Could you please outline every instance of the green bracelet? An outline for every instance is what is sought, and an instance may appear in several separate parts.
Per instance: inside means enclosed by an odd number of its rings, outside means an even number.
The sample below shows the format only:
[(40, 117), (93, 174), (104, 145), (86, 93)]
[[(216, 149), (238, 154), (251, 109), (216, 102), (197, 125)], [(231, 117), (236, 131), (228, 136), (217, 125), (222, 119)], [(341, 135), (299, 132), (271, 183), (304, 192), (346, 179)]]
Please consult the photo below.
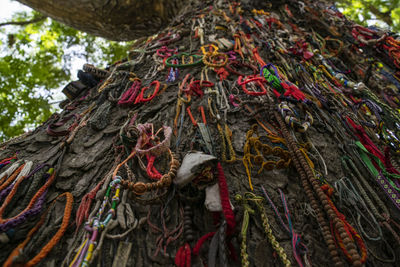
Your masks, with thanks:
[[(202, 61), (203, 56), (194, 54), (195, 55), (191, 55), (188, 53), (183, 52), (176, 55), (173, 55), (166, 60), (165, 63), (166, 67), (181, 68), (189, 67), (197, 65), (203, 62)], [(199, 59), (198, 60), (192, 63), (188, 64), (175, 64), (171, 63), (171, 60), (176, 59), (183, 57), (183, 56), (192, 57), (195, 59)]]

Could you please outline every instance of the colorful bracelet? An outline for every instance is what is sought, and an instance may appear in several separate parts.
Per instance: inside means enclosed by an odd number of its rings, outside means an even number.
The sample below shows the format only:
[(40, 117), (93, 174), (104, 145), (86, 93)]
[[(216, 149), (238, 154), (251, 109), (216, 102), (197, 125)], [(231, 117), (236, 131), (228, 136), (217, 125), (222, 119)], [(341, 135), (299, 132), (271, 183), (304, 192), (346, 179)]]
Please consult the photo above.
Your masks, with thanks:
[[(192, 55), (188, 53), (182, 52), (184, 53), (180, 53), (167, 58), (165, 62), (166, 67), (180, 68), (184, 68), (194, 66), (202, 63), (203, 56), (201, 55), (195, 55), (197, 54)], [(186, 64), (185, 65), (184, 60), (181, 60), (182, 64), (174, 64), (173, 65), (172, 60), (182, 58), (182, 57), (184, 58), (186, 56), (190, 57), (192, 58), (193, 62)], [(198, 60), (196, 61), (193, 60)]]
[(31, 240), (34, 233), (38, 231), (40, 227), (44, 224), (48, 213), (55, 203), (59, 199), (65, 196), (66, 202), (62, 223), (60, 228), (57, 232), (35, 257), (22, 265), (28, 267), (37, 265), (40, 261), (46, 257), (51, 250), (59, 241), (64, 234), (68, 226), (71, 214), (73, 201), (73, 194), (67, 192), (60, 195), (54, 200), (46, 211), (42, 216), (39, 222), (29, 232), (25, 240), (16, 247), (9, 256), (3, 266), (8, 267), (19, 265), (16, 261), (27, 244)]
[[(218, 47), (216, 45), (212, 44), (207, 44), (209, 45), (204, 45), (200, 47), (201, 50), (204, 56), (210, 53), (213, 54), (218, 53)], [(206, 51), (206, 47), (210, 48), (209, 49), (209, 51)]]
[(295, 114), (289, 106), (284, 100), (283, 102), (278, 105), (278, 109), (285, 121), (290, 127), (300, 132), (306, 132), (313, 123), (313, 118), (311, 114), (307, 110), (306, 113), (305, 120), (302, 124), (299, 119), (295, 117)]
[[(265, 79), (261, 77), (258, 77), (254, 75), (249, 75), (251, 76), (247, 76), (244, 81), (242, 81), (243, 77), (241, 76), (239, 76), (237, 81), (238, 85), (240, 85), (245, 93), (249, 95), (255, 96), (266, 95), (267, 93), (267, 91), (263, 84), (264, 83), (266, 83)], [(247, 83), (251, 83), (249, 82), (255, 82), (261, 89), (261, 91), (259, 92), (251, 91), (247, 90), (246, 85)]]
[[(137, 97), (134, 103), (135, 104), (146, 102), (148, 102), (152, 100), (156, 96), (159, 91), (160, 87), (160, 82), (158, 81), (153, 81), (149, 86), (145, 87), (143, 87), (141, 91)], [(144, 92), (152, 87), (152, 86), (156, 86), (155, 87), (154, 91), (151, 96), (147, 97), (144, 97)], [(166, 85), (164, 85), (164, 90), (166, 87)]]
[(168, 148), (168, 152), (171, 158), (170, 164), (170, 168), (167, 174), (162, 175), (161, 179), (156, 182), (148, 183), (138, 182), (134, 183), (127, 180), (121, 180), (121, 185), (123, 188), (131, 190), (134, 194), (139, 195), (141, 195), (145, 193), (153, 190), (160, 189), (165, 187), (169, 187), (171, 183), (173, 178), (175, 178), (178, 167), (179, 168), (180, 164), (173, 152), (169, 149)]
[[(54, 123), (49, 124), (46, 131), (47, 131), (47, 134), (51, 136), (63, 136), (68, 135), (73, 128), (78, 125), (78, 122), (80, 118), (79, 114), (73, 114), (62, 119), (61, 121)], [(67, 130), (56, 131), (53, 129), (55, 129), (62, 126), (66, 123), (73, 118), (74, 118), (74, 122), (72, 124)]]
[(163, 46), (159, 49), (158, 50), (157, 48), (156, 55), (164, 59), (165, 58), (167, 58), (173, 55), (177, 50), (178, 49), (170, 49), (166, 46)]
[(46, 182), (35, 194), (30, 201), (26, 208), (18, 214), (13, 217), (4, 219), (3, 214), (7, 206), (11, 201), (11, 200), (16, 193), (16, 191), (19, 185), (24, 179), (21, 179), (17, 182), (15, 184), (11, 191), (6, 198), (0, 208), (0, 231), (6, 231), (23, 223), (30, 217), (37, 214), (41, 211), (47, 191), (47, 190), (54, 180), (55, 176), (54, 169), (51, 168), (44, 176), (48, 176)]
[(210, 52), (204, 55), (202, 60), (204, 64), (210, 67), (217, 68), (222, 67), (226, 65), (228, 61), (228, 55), (226, 54), (215, 52), (214, 53)]

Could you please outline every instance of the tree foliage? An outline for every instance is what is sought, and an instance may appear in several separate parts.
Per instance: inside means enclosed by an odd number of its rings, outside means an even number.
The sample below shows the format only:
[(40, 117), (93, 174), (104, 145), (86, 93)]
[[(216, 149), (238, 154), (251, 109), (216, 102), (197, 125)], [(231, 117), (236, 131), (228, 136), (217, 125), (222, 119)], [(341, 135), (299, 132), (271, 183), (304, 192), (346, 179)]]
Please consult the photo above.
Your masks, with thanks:
[(74, 58), (83, 58), (87, 61), (100, 66), (108, 62), (113, 62), (123, 57), (126, 53), (128, 44), (109, 41), (80, 32), (43, 16), (38, 11), (14, 13), (11, 23), (4, 23), (0, 30), (0, 111), (0, 141), (22, 133), (26, 130), (36, 126), (48, 118), (55, 108), (51, 104), (54, 100), (55, 91), (61, 86), (71, 79), (71, 64)]
[(392, 31), (399, 32), (400, 30), (400, 0), (337, 0), (336, 6), (343, 9), (343, 13), (351, 19), (363, 25), (368, 26), (368, 24), (376, 24), (384, 26), (389, 26)]

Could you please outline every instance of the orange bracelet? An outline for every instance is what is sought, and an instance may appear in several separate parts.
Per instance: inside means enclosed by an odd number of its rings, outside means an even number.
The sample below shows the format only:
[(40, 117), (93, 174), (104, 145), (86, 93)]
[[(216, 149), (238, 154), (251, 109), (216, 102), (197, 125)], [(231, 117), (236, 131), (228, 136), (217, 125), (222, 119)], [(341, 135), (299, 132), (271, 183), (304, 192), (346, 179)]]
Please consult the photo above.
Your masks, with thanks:
[(23, 180), (24, 179), (19, 180), (6, 198), (3, 203), (0, 207), (0, 224), (2, 224), (14, 219), (25, 213), (25, 212), (33, 207), (38, 199), (44, 192), (44, 191), (48, 189), (54, 180), (55, 178), (55, 173), (53, 172), (52, 174), (46, 182), (34, 195), (26, 208), (18, 214), (11, 218), (8, 218), (4, 219), (3, 216), (4, 211), (7, 206), (11, 201), (16, 192), (17, 189), (19, 185)]
[(4, 267), (10, 267), (14, 265), (13, 260), (20, 255), (21, 252), (27, 244), (31, 239), (34, 233), (42, 226), (45, 221), (47, 214), (51, 208), (56, 202), (60, 198), (64, 196), (66, 197), (66, 203), (62, 223), (60, 228), (57, 232), (45, 246), (41, 250), (35, 257), (28, 262), (17, 266), (29, 267), (34, 266), (39, 263), (42, 259), (46, 257), (51, 250), (58, 242), (61, 238), (65, 232), (68, 226), (72, 209), (73, 199), (73, 195), (69, 191), (58, 196), (50, 205), (46, 211), (42, 216), (40, 220), (35, 226), (28, 234), (25, 240), (16, 247), (9, 256), (3, 266)]
[[(189, 105), (186, 109), (187, 112), (193, 125), (196, 127), (198, 126), (196, 119), (194, 118), (190, 108), (190, 107)], [(206, 117), (205, 116), (204, 108), (205, 107), (201, 106), (199, 108), (204, 125), (207, 125)]]
[[(134, 103), (134, 104), (138, 104), (139, 103), (151, 101), (157, 94), (159, 92), (160, 86), (160, 82), (156, 80), (157, 81), (153, 81), (149, 86), (145, 87), (143, 87), (140, 93), (137, 97)], [(155, 86), (155, 88), (151, 96), (147, 97), (144, 96), (144, 92), (152, 87), (153, 86)], [(166, 85), (165, 85), (163, 91), (166, 87)]]
[(234, 40), (235, 42), (234, 47), (234, 51), (240, 55), (243, 61), (244, 61), (244, 56), (242, 50), (240, 35), (238, 34), (234, 34)]

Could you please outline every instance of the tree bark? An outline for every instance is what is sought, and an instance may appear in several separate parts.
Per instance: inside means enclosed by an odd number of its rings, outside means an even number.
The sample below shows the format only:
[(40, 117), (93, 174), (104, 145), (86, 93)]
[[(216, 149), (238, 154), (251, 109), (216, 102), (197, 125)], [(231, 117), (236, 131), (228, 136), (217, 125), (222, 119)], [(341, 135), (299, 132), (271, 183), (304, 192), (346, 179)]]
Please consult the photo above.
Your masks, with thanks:
[[(210, 160), (208, 168), (195, 164), (188, 169), (197, 173), (196, 179), (181, 187), (161, 182), (162, 187), (148, 186), (149, 193), (141, 194), (131, 184), (121, 189), (117, 206), (113, 212), (110, 199), (101, 218), (116, 212), (115, 220), (102, 229), (94, 244), (98, 249), (90, 266), (173, 266), (179, 248), (188, 247), (192, 265), (183, 263), (179, 266), (238, 266), (247, 259), (251, 266), (278, 266), (283, 249), (293, 267), (297, 263), (292, 249), (298, 242), (280, 223), (275, 212), (280, 210), (284, 223), (289, 215), (283, 207), (289, 208), (293, 228), (307, 247), (307, 257), (316, 266), (343, 266), (346, 259), (333, 240), (324, 238), (332, 233), (330, 225), (335, 226), (341, 239), (355, 259), (359, 250), (350, 246), (355, 242), (347, 237), (321, 188), (347, 177), (358, 187), (362, 177), (373, 192), (369, 197), (394, 220), (398, 220), (399, 213), (353, 151), (355, 134), (345, 122), (344, 116), (370, 124), (367, 119), (374, 118), (375, 99), (363, 95), (361, 89), (353, 90), (340, 84), (324, 67), (322, 58), (326, 56), (339, 69), (357, 83), (364, 79), (377, 96), (388, 88), (378, 72), (364, 65), (366, 55), (382, 59), (376, 47), (365, 45), (359, 50), (348, 22), (339, 21), (344, 17), (330, 17), (333, 11), (319, 2), (308, 2), (306, 8), (297, 1), (241, 1), (240, 9), (233, 1), (229, 7), (225, 1), (193, 1), (193, 5), (180, 9), (178, 2), (118, 2), (80, 1), (81, 5), (70, 6), (70, 1), (48, 1), (42, 9), (72, 26), (79, 25), (90, 31), (116, 39), (128, 39), (145, 34), (146, 30), (124, 19), (131, 19), (146, 24), (146, 19), (153, 17), (151, 10), (165, 15), (165, 21), (160, 19), (157, 27), (149, 25), (149, 31), (153, 32), (175, 14), (174, 20), (149, 42), (139, 42), (129, 57), (101, 71), (86, 65), (78, 75), (80, 81), (67, 86), (69, 97), (60, 113), (56, 113), (37, 129), (0, 145), (0, 161), (17, 152), (19, 160), (32, 161), (35, 166), (55, 167), (56, 178), (48, 189), (40, 215), (32, 215), (23, 223), (0, 232), (0, 263), (4, 263), (45, 213), (44, 223), (20, 253), (13, 263), (25, 263), (36, 255), (60, 228), (65, 202), (57, 202), (47, 215), (44, 211), (56, 197), (70, 191), (74, 198), (72, 213), (66, 232), (38, 266), (69, 266), (85, 237), (95, 232), (89, 222), (100, 209), (110, 184), (104, 181), (135, 148), (139, 138), (144, 139), (164, 126), (176, 127), (169, 146), (181, 163), (186, 155), (195, 150), (210, 151), (217, 159)], [(125, 183), (152, 183), (150, 157), (155, 156), (154, 166), (163, 175), (175, 167), (168, 154), (160, 153), (132, 157), (117, 173)], [(10, 202), (2, 209), (8, 192), (4, 179), (0, 177), (0, 215), (4, 220), (22, 212), (34, 193), (45, 183), (41, 171), (23, 181), (10, 197)], [(203, 66), (204, 60), (194, 64), (201, 53), (201, 31), (206, 45), (216, 38), (221, 44), (220, 52), (236, 51), (236, 59), (256, 66), (232, 64), (230, 70)], [(260, 94), (260, 84), (237, 85), (242, 71), (249, 80), (253, 72), (257, 75), (264, 64), (272, 62), (282, 74), (281, 88), (273, 89), (277, 82), (264, 83), (269, 93)], [(379, 257), (387, 259), (385, 263), (369, 255), (368, 262), (376, 266), (393, 266), (386, 244), (396, 249), (395, 231), (384, 230), (382, 238), (387, 242), (372, 240), (366, 245)], [(330, 199), (339, 208), (338, 194), (342, 192), (339, 211), (345, 214), (348, 222), (358, 230), (355, 203), (361, 196), (338, 191)], [(186, 55), (185, 62), (191, 66), (175, 71), (163, 66), (164, 61), (156, 57), (165, 53), (166, 44), (170, 50), (194, 54), (194, 59)], [(126, 93), (132, 94), (139, 79), (141, 89), (151, 86), (141, 96), (149, 101), (155, 80), (165, 84), (151, 101), (140, 103), (118, 103)], [(265, 187), (278, 209), (274, 212), (264, 197), (262, 202), (248, 194), (248, 204), (240, 196), (251, 192), (262, 198), (261, 186)], [(207, 204), (205, 187), (219, 186), (213, 194), (218, 197), (219, 211), (213, 211)], [(356, 177), (342, 168), (342, 160), (350, 154), (362, 174)], [(249, 167), (254, 187), (252, 192), (243, 159), (252, 142), (253, 165)], [(277, 112), (279, 103), (287, 98), (294, 112), (284, 118)], [(284, 85), (297, 95), (306, 92), (308, 103), (278, 92)], [(147, 140), (146, 149), (160, 143), (167, 135), (161, 131)], [(361, 218), (367, 234), (376, 237), (375, 221)], [(221, 53), (217, 56), (209, 52), (209, 65), (226, 58)], [(194, 80), (190, 87), (182, 86), (183, 80), (189, 73)], [(361, 110), (358, 105), (368, 99), (370, 114)], [(203, 240), (204, 244), (195, 256), (194, 251), (196, 240)], [(209, 88), (201, 88), (205, 78), (216, 85)], [(257, 133), (246, 136), (250, 129), (259, 129), (260, 139), (255, 140)], [(287, 202), (283, 203), (277, 189), (285, 192)], [(147, 123), (154, 125), (143, 132), (138, 129)], [(130, 31), (118, 29), (116, 20), (127, 27)], [(260, 12), (258, 17), (253, 9), (264, 9), (265, 13)], [(225, 160), (233, 153), (237, 160)], [(162, 7), (155, 8), (154, 3), (163, 3)], [(29, 1), (38, 6), (43, 1)], [(87, 213), (77, 213), (85, 206)], [(253, 21), (258, 28), (244, 22)], [(194, 21), (200, 27), (191, 29)], [(164, 39), (175, 37), (168, 43)], [(143, 5), (143, 11), (135, 5)], [(358, 103), (353, 105), (349, 97)], [(374, 133), (369, 137), (376, 141)], [(183, 56), (178, 63), (184, 64)], [(317, 41), (317, 32), (322, 40)]]
[(123, 0), (119, 1), (113, 0), (109, 1), (105, 0), (96, 0), (92, 1), (82, 0), (73, 0), (69, 1), (57, 0), (53, 1), (31, 0), (20, 0), (18, 1), (56, 20), (79, 30), (108, 39), (118, 41), (124, 41), (133, 40), (139, 37), (152, 35), (158, 31), (178, 14), (184, 3), (188, 4), (188, 1), (180, 0)]

